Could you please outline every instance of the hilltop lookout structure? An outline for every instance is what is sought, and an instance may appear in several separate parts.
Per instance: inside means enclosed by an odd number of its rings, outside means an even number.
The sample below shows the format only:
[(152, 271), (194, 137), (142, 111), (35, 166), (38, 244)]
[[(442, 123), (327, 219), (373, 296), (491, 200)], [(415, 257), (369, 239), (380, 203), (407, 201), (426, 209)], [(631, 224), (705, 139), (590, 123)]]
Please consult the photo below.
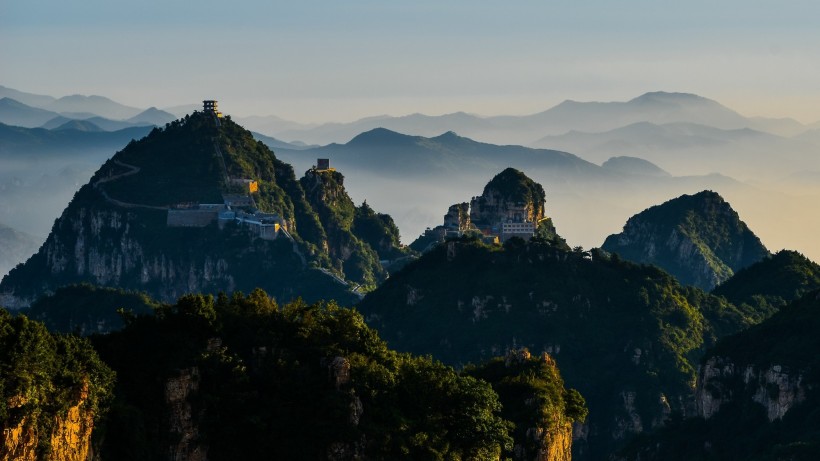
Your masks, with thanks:
[(218, 100), (203, 100), (203, 112), (208, 113), (214, 114), (216, 117), (220, 118), (222, 117), (222, 113), (218, 111)]

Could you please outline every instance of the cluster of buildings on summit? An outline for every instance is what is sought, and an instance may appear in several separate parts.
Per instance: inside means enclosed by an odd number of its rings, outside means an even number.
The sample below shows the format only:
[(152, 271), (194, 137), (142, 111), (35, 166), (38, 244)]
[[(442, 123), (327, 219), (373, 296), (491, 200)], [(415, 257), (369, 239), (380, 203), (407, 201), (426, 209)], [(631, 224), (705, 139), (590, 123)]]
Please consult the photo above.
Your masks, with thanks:
[[(231, 193), (222, 194), (223, 203), (195, 203), (179, 204), (168, 209), (167, 220), (167, 227), (206, 227), (216, 221), (221, 229), (229, 222), (235, 222), (252, 230), (254, 236), (267, 240), (273, 240), (277, 238), (281, 230), (287, 237), (287, 222), (280, 216), (276, 214), (260, 212), (257, 208), (252, 194), (259, 192), (259, 185), (257, 180), (246, 178), (235, 178), (229, 177), (226, 170), (225, 175), (225, 181), (227, 188)], [(203, 112), (213, 114), (218, 124), (218, 119), (222, 117), (222, 113), (218, 111), (217, 100), (203, 100)], [(224, 166), (224, 159), (220, 150), (216, 147), (217, 152)]]
[(481, 233), (484, 243), (501, 243), (513, 237), (518, 237), (528, 240), (535, 235), (539, 222), (546, 219), (543, 215), (543, 210), (530, 210), (531, 204), (523, 203), (509, 203), (493, 194), (485, 196), (473, 197), (470, 203), (461, 203), (450, 206), (444, 217), (444, 225), (425, 230), (425, 236), (432, 237), (441, 241), (450, 238), (457, 238), (469, 233)]

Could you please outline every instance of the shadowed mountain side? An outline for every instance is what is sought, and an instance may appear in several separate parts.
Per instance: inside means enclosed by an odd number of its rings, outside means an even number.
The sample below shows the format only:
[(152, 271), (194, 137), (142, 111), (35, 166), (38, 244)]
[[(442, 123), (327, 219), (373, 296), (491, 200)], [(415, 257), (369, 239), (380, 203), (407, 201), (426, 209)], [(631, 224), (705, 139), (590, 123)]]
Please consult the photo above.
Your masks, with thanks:
[(760, 324), (725, 338), (704, 355), (700, 368), (695, 394), (697, 412), (694, 419), (673, 418), (669, 425), (652, 435), (636, 439), (619, 457), (610, 459), (636, 461), (678, 461), (739, 459), (760, 461), (809, 460), (820, 459), (820, 425), (816, 416), (820, 410), (818, 350), (820, 343), (817, 332), (820, 327), (820, 294), (814, 290), (788, 305)]
[(357, 306), (367, 320), (395, 349), (431, 355), (447, 363), (460, 364), (477, 361), (513, 347), (527, 347), (532, 351), (546, 351), (554, 355), (569, 385), (579, 388), (590, 407), (588, 425), (578, 435), (576, 453), (580, 459), (607, 459), (605, 453), (632, 435), (660, 425), (671, 411), (683, 411), (689, 405), (699, 353), (717, 337), (747, 326), (747, 320), (729, 303), (690, 287), (681, 287), (674, 278), (655, 267), (633, 264), (598, 252), (563, 251), (545, 242), (511, 239), (501, 247), (483, 245), (476, 240), (460, 239), (437, 246), (388, 279)]
[(733, 304), (758, 313), (763, 317), (769, 316), (789, 303), (798, 299), (810, 291), (820, 289), (820, 266), (798, 252), (783, 250), (739, 271), (732, 277), (714, 289), (712, 293), (719, 296), (723, 296)]

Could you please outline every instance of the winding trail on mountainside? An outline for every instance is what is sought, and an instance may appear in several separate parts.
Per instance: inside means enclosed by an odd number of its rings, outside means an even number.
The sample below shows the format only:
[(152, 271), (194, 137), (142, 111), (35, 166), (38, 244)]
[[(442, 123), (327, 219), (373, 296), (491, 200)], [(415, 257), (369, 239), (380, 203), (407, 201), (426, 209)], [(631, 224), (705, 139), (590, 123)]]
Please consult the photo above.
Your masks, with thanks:
[(142, 170), (136, 166), (126, 164), (118, 160), (113, 160), (114, 163), (125, 168), (129, 169), (129, 171), (98, 180), (93, 185), (94, 188), (99, 191), (108, 202), (115, 205), (126, 208), (140, 208), (158, 210), (168, 210), (170, 207), (155, 206), (125, 202), (111, 198), (101, 185), (106, 183), (139, 173)]

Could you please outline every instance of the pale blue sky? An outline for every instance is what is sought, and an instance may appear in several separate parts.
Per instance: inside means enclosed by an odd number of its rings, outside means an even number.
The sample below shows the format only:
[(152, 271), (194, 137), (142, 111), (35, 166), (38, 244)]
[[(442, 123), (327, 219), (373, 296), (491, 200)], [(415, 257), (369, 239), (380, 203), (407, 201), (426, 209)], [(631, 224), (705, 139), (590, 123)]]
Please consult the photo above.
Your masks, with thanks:
[(70, 94), (101, 94), (132, 106), (170, 106), (216, 97), (224, 111), (238, 115), (271, 114), (300, 121), (342, 121), (375, 114), (440, 113), (463, 111), (484, 114), (521, 114), (541, 111), (564, 100), (624, 100), (654, 90), (693, 92), (716, 99), (747, 115), (792, 116), (804, 122), (820, 121), (820, 2), (812, 1), (570, 1), (313, 1), (216, 1), (144, 0), (139, 2), (111, 0), (0, 0), (0, 84), (25, 91), (60, 96)]

